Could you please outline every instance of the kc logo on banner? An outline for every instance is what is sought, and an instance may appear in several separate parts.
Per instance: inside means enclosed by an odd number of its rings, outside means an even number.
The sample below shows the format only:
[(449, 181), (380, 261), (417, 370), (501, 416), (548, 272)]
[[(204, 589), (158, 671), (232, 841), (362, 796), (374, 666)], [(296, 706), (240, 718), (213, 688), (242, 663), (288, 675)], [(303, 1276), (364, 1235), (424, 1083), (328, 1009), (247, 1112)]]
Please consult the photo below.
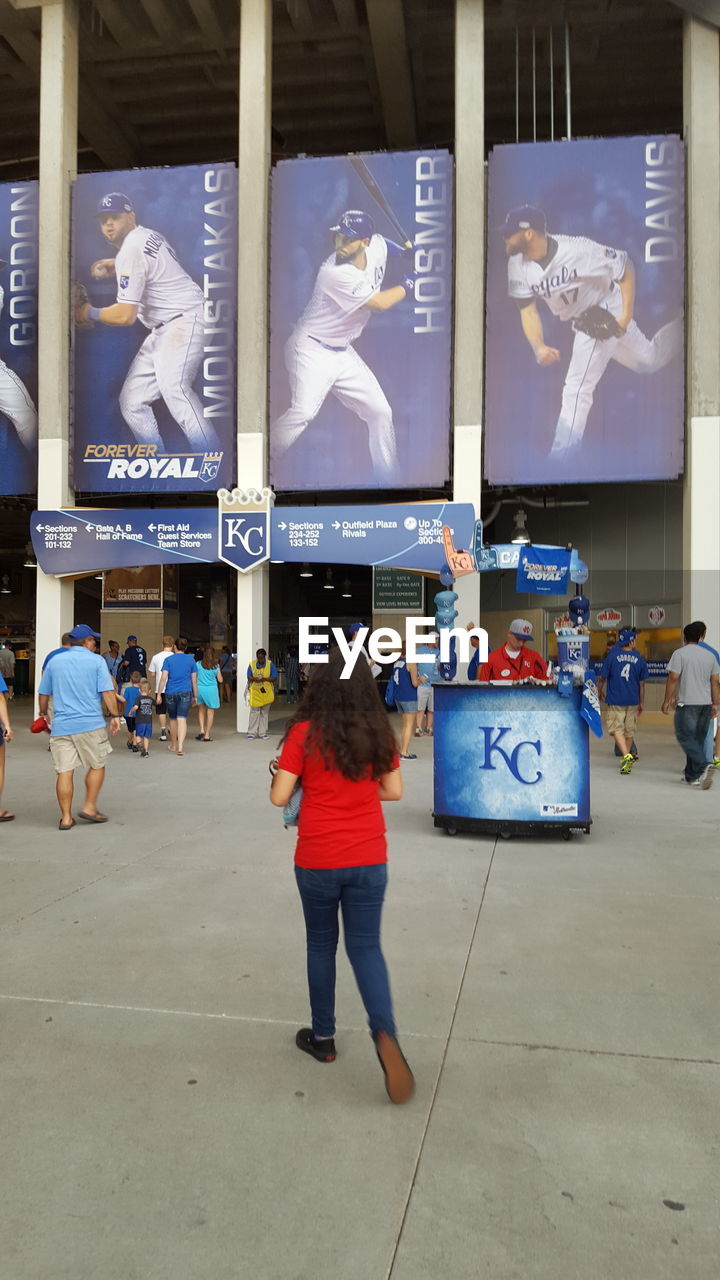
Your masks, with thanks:
[(272, 490), (266, 487), (260, 491), (251, 488), (247, 490), (220, 490), (218, 494), (218, 537), (220, 558), (232, 567), (244, 573), (255, 568), (270, 557), (270, 510), (275, 497)]

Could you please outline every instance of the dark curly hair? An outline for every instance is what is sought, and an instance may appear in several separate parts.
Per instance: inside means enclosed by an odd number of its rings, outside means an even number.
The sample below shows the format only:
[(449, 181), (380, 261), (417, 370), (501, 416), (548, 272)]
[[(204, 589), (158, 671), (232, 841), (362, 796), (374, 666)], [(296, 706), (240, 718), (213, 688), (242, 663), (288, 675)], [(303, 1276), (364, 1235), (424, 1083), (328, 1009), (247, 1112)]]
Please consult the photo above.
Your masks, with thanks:
[(368, 767), (374, 780), (392, 770), (397, 748), (387, 713), (366, 660), (361, 654), (349, 678), (340, 679), (345, 659), (339, 648), (332, 647), (327, 664), (314, 664), (300, 707), (288, 722), (283, 740), (295, 724), (309, 722), (306, 751), (318, 750), (327, 768), (334, 768), (351, 781), (358, 781), (367, 776)]

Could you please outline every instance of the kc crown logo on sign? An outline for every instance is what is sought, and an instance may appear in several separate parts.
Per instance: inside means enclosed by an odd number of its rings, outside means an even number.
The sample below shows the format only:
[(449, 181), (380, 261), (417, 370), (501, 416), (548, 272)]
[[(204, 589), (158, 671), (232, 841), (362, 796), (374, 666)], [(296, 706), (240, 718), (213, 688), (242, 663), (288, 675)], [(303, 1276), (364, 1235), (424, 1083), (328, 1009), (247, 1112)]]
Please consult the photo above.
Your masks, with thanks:
[(246, 490), (235, 489), (231, 491), (221, 489), (218, 493), (218, 532), (219, 558), (232, 567), (244, 573), (250, 571), (270, 558), (270, 513), (275, 493), (269, 488), (258, 489), (250, 488)]

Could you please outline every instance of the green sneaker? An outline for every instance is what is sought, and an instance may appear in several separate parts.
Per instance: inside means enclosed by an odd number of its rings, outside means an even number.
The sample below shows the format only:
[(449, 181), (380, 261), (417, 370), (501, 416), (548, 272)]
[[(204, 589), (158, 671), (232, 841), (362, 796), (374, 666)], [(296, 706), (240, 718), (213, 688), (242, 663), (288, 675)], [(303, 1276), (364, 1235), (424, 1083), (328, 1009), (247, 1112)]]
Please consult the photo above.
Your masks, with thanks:
[(713, 766), (716, 768), (720, 768), (720, 758), (715, 757), (713, 761)]
[(634, 762), (634, 758), (632, 754), (628, 754), (623, 757), (622, 764), (620, 770), (620, 774), (627, 775), (631, 773), (632, 767)]

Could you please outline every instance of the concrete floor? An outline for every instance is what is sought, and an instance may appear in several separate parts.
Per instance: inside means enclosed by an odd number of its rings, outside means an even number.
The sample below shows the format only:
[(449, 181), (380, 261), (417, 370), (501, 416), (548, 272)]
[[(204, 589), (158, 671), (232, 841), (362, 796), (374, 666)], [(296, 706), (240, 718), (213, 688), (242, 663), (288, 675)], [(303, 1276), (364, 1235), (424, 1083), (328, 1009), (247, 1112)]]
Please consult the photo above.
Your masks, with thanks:
[(431, 819), (431, 740), (405, 768), (406, 799), (387, 808), (392, 866), (384, 934), (403, 1045), (417, 1075), (417, 1097), (403, 1109), (388, 1103), (347, 962), (339, 965), (337, 1062), (323, 1067), (295, 1050), (294, 1033), (307, 1019), (303, 926), (291, 869), (294, 838), (265, 799), (279, 724), (266, 744), (239, 739), (223, 712), (213, 744), (190, 743), (182, 760), (156, 746), (147, 762), (117, 746), (101, 801), (113, 821), (59, 834), (47, 740), (24, 732), (32, 710), (16, 701), (4, 800), (18, 820), (0, 828), (0, 995), (3, 1122), (0, 1274), (3, 1280), (312, 1280), (318, 1275), (367, 1280), (716, 1280), (719, 1269), (720, 1030), (717, 1017), (720, 780), (706, 793), (679, 783), (682, 761), (670, 730), (647, 725), (639, 734), (640, 760), (629, 779), (620, 777), (607, 740), (592, 745), (592, 835), (507, 841), (435, 832)]

